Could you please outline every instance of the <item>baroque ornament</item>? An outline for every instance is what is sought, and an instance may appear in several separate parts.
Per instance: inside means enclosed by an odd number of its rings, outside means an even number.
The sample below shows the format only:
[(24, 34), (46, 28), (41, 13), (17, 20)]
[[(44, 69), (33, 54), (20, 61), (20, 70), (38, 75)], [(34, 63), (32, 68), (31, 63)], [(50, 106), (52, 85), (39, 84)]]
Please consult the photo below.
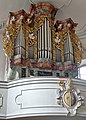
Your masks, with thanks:
[[(78, 72), (78, 66), (81, 62), (82, 56), (82, 45), (78, 37), (75, 33), (75, 28), (77, 25), (77, 23), (74, 23), (72, 19), (70, 18), (63, 20), (55, 20), (55, 16), (58, 10), (57, 8), (56, 8), (51, 4), (47, 2), (41, 2), (37, 4), (32, 4), (28, 13), (21, 9), (21, 10), (14, 12), (10, 12), (9, 15), (4, 33), (3, 34), (3, 46), (5, 54), (8, 57), (10, 65), (6, 73), (8, 72), (8, 75), (11, 68), (13, 73), (14, 69), (14, 65), (15, 66), (15, 70), (18, 66), (18, 71), (19, 77), (21, 77), (22, 67), (29, 70), (24, 71), (30, 71), (30, 69), (37, 70), (37, 74), (41, 68), (41, 70), (48, 69), (53, 72), (50, 74), (57, 76), (57, 72), (61, 73), (60, 76), (63, 75), (65, 78), (67, 72), (69, 78), (70, 77), (76, 77)], [(29, 76), (29, 72), (28, 72), (28, 76)], [(41, 62), (38, 61), (42, 60), (41, 61)]]
[(72, 83), (70, 78), (66, 79), (68, 80), (64, 80), (60, 81), (59, 86), (61, 87), (58, 92), (57, 95), (58, 93), (57, 102), (58, 104), (64, 106), (62, 107), (66, 107), (69, 112), (68, 115), (70, 116), (74, 116), (76, 113), (76, 109), (77, 111), (78, 107), (80, 107), (83, 102), (84, 104), (84, 99), (82, 95), (81, 97), (80, 90), (75, 88), (74, 89), (73, 83)]

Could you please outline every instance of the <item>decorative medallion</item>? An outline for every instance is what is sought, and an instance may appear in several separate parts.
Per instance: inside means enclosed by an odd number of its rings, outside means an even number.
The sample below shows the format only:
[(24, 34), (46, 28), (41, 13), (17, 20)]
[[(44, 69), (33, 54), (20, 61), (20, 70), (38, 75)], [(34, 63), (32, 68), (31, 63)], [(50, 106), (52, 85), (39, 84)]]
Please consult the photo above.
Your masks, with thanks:
[(76, 103), (76, 99), (75, 94), (71, 91), (66, 91), (68, 92), (64, 93), (64, 102), (66, 106), (70, 106), (70, 107), (74, 105)]
[(70, 116), (74, 116), (76, 113), (77, 108), (81, 106), (81, 105), (84, 101), (84, 99), (82, 95), (81, 97), (80, 90), (75, 88), (74, 87), (72, 83), (71, 84), (71, 79), (70, 78), (65, 81), (60, 81), (59, 85), (60, 85), (61, 88), (59, 89), (58, 93), (57, 102), (58, 104), (64, 106), (62, 107), (66, 107), (69, 112), (68, 116), (69, 115)]

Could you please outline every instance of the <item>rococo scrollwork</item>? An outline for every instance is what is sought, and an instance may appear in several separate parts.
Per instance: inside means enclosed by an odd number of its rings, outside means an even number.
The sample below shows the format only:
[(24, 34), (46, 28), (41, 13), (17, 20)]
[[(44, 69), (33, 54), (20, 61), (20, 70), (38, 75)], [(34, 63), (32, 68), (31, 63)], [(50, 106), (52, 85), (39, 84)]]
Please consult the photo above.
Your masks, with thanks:
[[(27, 13), (23, 10), (20, 10), (16, 12), (11, 12), (9, 13), (9, 17), (7, 21), (6, 28), (3, 34), (3, 46), (6, 56), (9, 58), (10, 62), (9, 61), (11, 69), (15, 68), (15, 72), (17, 70), (19, 78), (20, 78), (22, 74), (21, 71), (25, 71), (33, 70), (33, 75), (35, 75), (34, 69), (35, 70), (37, 70), (37, 75), (41, 75), (40, 70), (44, 70), (45, 69), (51, 71), (50, 75), (60, 76), (64, 76), (66, 77), (70, 76), (75, 77), (77, 76), (77, 66), (81, 63), (82, 55), (82, 45), (78, 37), (75, 33), (75, 28), (77, 25), (77, 23), (74, 23), (72, 19), (70, 18), (63, 20), (57, 20), (55, 23), (55, 16), (58, 9), (49, 3), (45, 2), (43, 2), (36, 4), (32, 4), (29, 13)], [(29, 72), (28, 75), (25, 74), (24, 76), (30, 76)], [(31, 72), (32, 75), (32, 71)]]
[(73, 85), (72, 80), (70, 78), (66, 80), (61, 80), (59, 84), (59, 86), (62, 88), (59, 89), (57, 95), (58, 93), (57, 97), (58, 95), (57, 99), (57, 103), (62, 106), (66, 108), (67, 108), (68, 112), (69, 117), (70, 116), (74, 116), (76, 113), (76, 109), (77, 111), (78, 107), (82, 106), (80, 105), (84, 103), (84, 98), (85, 97), (81, 96), (80, 90), (75, 88)]

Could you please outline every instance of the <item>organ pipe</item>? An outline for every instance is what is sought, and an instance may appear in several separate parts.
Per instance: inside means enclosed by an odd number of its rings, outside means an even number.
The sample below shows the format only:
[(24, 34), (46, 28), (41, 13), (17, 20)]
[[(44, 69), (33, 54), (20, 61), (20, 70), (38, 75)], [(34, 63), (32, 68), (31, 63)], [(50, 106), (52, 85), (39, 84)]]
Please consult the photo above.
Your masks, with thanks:
[(45, 17), (45, 58), (47, 58), (47, 27), (46, 24), (47, 26), (46, 19)]
[[(48, 38), (47, 36), (48, 40), (48, 52), (49, 50), (49, 21), (47, 21), (47, 26)], [(48, 59), (49, 57), (49, 51), (48, 53)]]
[(40, 31), (38, 29), (38, 32), (37, 37), (38, 35), (37, 39), (38, 37), (38, 58), (40, 58)]
[(40, 35), (39, 33), (40, 37), (40, 44), (39, 49), (40, 57), (41, 59), (41, 26), (40, 29), (40, 33), (39, 31)]
[(42, 23), (42, 58), (44, 58), (44, 27)]
[(50, 37), (49, 43), (50, 55), (50, 60), (52, 56), (51, 51), (52, 47), (51, 46), (51, 29), (49, 27), (49, 37), (50, 35), (49, 39)]
[(45, 18), (44, 22), (43, 23), (38, 30), (37, 35), (38, 33), (37, 37), (38, 35), (38, 58), (46, 58), (51, 59), (51, 30), (49, 25), (49, 21)]

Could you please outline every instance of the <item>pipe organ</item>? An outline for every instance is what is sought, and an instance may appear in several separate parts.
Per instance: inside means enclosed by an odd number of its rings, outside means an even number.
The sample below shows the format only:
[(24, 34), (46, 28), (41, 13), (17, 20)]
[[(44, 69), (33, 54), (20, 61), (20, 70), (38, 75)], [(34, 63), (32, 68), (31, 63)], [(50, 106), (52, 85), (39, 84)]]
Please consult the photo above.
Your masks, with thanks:
[(37, 47), (38, 51), (38, 59), (42, 58), (46, 59), (50, 59), (51, 61), (52, 57), (52, 47), (51, 40), (52, 42), (51, 33), (51, 28), (49, 26), (49, 22), (46, 17), (44, 21), (38, 30), (37, 33), (38, 45), (38, 49)]
[[(46, 2), (42, 2), (37, 4), (32, 4), (29, 13), (27, 13), (23, 10), (20, 10), (16, 12), (10, 12), (5, 31), (4, 30), (3, 37), (3, 45), (6, 56), (7, 57), (9, 58), (10, 62), (10, 67), (12, 70), (11, 72), (17, 71), (19, 78), (22, 77), (29, 77), (31, 73), (34, 76), (50, 76), (48, 75), (55, 76), (65, 77), (67, 76), (76, 77), (77, 75), (77, 68), (80, 63), (81, 63), (82, 55), (82, 45), (78, 37), (75, 33), (75, 28), (77, 25), (77, 23), (74, 23), (71, 18), (70, 18), (63, 20), (57, 20), (55, 24), (55, 16), (58, 9), (53, 6), (52, 4)], [(6, 74), (8, 70), (7, 69)], [(9, 76), (8, 79), (10, 78)]]
[[(64, 61), (72, 61), (72, 63), (74, 59), (73, 58), (73, 48), (70, 37), (70, 33), (68, 32), (67, 34), (68, 38), (67, 39), (64, 43)], [(67, 48), (67, 46), (68, 46), (68, 47)]]

